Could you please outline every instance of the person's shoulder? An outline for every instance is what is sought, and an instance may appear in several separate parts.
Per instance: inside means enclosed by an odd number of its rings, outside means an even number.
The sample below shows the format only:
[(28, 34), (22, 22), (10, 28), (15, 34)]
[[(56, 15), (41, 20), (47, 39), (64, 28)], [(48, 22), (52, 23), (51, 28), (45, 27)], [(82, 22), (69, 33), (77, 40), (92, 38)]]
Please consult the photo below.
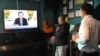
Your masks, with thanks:
[(22, 18), (25, 19), (27, 18)]
[(28, 20), (25, 18), (23, 18), (23, 20)]
[(19, 20), (19, 18), (14, 19), (17, 20)]

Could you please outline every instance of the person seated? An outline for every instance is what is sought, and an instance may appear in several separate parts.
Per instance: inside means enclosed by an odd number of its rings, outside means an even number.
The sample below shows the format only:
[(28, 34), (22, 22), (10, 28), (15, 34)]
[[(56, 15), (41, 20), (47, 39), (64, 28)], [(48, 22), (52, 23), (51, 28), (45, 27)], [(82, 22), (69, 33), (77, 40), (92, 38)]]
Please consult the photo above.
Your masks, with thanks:
[(14, 25), (21, 26), (28, 25), (28, 23), (26, 19), (27, 18), (22, 17), (24, 16), (23, 12), (18, 12), (18, 18), (15, 19)]

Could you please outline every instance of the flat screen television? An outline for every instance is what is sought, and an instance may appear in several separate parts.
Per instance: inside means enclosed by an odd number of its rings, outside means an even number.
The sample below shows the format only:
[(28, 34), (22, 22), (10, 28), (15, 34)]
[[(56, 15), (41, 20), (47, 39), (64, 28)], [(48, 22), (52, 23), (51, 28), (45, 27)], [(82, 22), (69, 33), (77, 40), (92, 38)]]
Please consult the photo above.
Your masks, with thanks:
[(37, 10), (15, 10), (9, 9), (5, 9), (3, 10), (4, 14), (4, 29), (7, 30), (14, 30), (27, 29), (33, 29), (38, 27), (37, 16)]

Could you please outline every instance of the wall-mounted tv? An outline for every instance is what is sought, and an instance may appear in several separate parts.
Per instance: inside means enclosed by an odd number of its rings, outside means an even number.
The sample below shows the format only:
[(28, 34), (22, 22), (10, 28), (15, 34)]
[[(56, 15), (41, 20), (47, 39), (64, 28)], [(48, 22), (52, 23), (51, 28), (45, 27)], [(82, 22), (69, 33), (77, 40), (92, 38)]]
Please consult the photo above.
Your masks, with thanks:
[(38, 27), (37, 16), (37, 10), (15, 10), (9, 9), (5, 9), (3, 10), (4, 14), (4, 29), (7, 30), (13, 30), (26, 29), (33, 29)]

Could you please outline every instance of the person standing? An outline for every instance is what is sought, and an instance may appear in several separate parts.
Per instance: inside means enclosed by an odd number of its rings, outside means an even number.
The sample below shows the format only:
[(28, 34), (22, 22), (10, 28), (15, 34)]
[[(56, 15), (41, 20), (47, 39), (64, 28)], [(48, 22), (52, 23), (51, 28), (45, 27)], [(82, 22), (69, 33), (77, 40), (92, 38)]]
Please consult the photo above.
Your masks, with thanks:
[(61, 16), (59, 16), (58, 21), (59, 24), (56, 26), (55, 35), (54, 33), (55, 39), (55, 43), (56, 47), (55, 56), (66, 56), (66, 52), (68, 47), (68, 43), (69, 31), (70, 26), (69, 23), (65, 22), (65, 16), (63, 15)]
[(98, 39), (100, 36), (99, 32), (100, 34), (100, 22), (94, 18), (93, 17), (94, 10), (92, 5), (88, 4), (83, 4), (81, 8), (80, 7), (80, 12), (82, 20), (81, 23), (78, 34), (73, 34), (72, 37), (72, 41), (76, 42), (78, 44), (78, 48), (80, 51), (80, 56), (98, 56)]

